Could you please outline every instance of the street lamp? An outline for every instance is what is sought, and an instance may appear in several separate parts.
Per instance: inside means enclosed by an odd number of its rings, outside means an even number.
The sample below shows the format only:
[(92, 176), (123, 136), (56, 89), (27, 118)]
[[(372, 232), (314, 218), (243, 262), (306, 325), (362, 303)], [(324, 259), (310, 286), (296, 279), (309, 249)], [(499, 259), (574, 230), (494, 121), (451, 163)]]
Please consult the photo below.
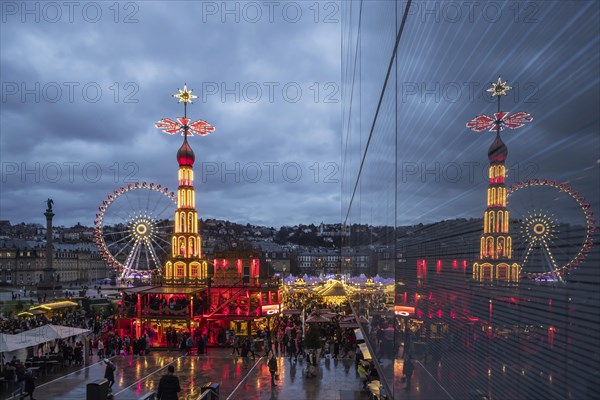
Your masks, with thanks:
[(349, 273), (350, 269), (351, 269), (352, 263), (351, 259), (349, 257), (345, 257), (343, 262), (344, 266), (343, 264), (344, 273)]
[(325, 269), (326, 263), (325, 264), (321, 258), (317, 258), (317, 259), (315, 262), (315, 266), (317, 270), (321, 270), (319, 269), (323, 268), (323, 275), (327, 274), (326, 273)]
[(282, 281), (284, 292), (286, 288), (285, 283), (285, 277), (286, 267), (283, 267), (282, 270)]
[(272, 277), (271, 273), (276, 271), (275, 265), (270, 258), (267, 257), (265, 260), (267, 268), (267, 272), (268, 278), (270, 278)]

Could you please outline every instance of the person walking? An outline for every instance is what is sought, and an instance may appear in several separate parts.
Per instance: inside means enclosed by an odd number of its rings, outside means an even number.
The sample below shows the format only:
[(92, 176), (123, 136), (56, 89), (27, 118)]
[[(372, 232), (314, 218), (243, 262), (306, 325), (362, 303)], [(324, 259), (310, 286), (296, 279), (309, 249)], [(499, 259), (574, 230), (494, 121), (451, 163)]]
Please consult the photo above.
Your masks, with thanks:
[(25, 399), (28, 395), (30, 399), (31, 400), (35, 400), (33, 397), (33, 393), (35, 389), (35, 381), (34, 383), (35, 378), (32, 371), (28, 370), (25, 374), (24, 381), (24, 387), (25, 393), (21, 395), (21, 399)]
[(249, 338), (250, 342), (250, 347), (249, 351), (252, 353), (252, 357), (253, 361), (255, 360), (256, 356), (255, 351), (256, 353), (257, 345), (257, 340), (251, 337)]
[(102, 338), (101, 338), (99, 339), (98, 340), (97, 346), (98, 352), (98, 357), (102, 359), (104, 356), (104, 344)]
[(191, 355), (194, 345), (193, 339), (191, 335), (187, 337), (186, 343), (187, 351), (187, 355)]
[(177, 333), (174, 329), (172, 329), (171, 334), (171, 341), (172, 347), (177, 348), (179, 344), (178, 340)]
[(182, 337), (179, 343), (180, 354), (181, 356), (185, 356), (187, 351), (186, 339), (183, 337)]
[(411, 385), (412, 374), (413, 374), (415, 368), (413, 363), (410, 357), (407, 357), (404, 362), (403, 371), (404, 377), (405, 375), (406, 383), (405, 390), (409, 390)]
[(248, 354), (250, 350), (250, 344), (248, 339), (246, 338), (243, 344), (242, 343), (241, 354), (244, 369), (248, 368), (249, 361), (248, 356)]
[(273, 387), (277, 386), (275, 382), (277, 371), (277, 360), (274, 353), (272, 355), (267, 364), (271, 377), (271, 386)]
[(125, 354), (130, 354), (131, 352), (131, 348), (130, 350), (131, 344), (131, 340), (129, 336), (127, 336), (124, 341)]
[(85, 342), (88, 350), (88, 356), (93, 356), (93, 342), (90, 336), (88, 336), (85, 338)]
[(239, 357), (240, 353), (240, 341), (238, 336), (236, 335), (233, 340), (232, 347), (232, 355), (237, 354)]
[(205, 354), (208, 354), (208, 346), (209, 338), (207, 333), (205, 333), (202, 335), (202, 339), (204, 343), (204, 350)]
[(283, 347), (284, 347), (283, 351), (283, 355), (284, 357), (289, 355), (290, 351), (290, 340), (289, 335), (285, 334), (283, 337)]
[(18, 386), (16, 390), (12, 392), (12, 396), (16, 396), (18, 393), (22, 398), (23, 396), (25, 385), (25, 366), (18, 360), (15, 361), (15, 357), (13, 357), (15, 372), (17, 383)]
[(273, 344), (270, 334), (265, 338), (265, 354), (264, 356), (268, 358), (271, 353), (274, 354), (275, 352), (273, 348), (274, 347)]
[(116, 368), (114, 364), (107, 358), (106, 359), (105, 357), (104, 362), (106, 365), (104, 377), (108, 382), (109, 393), (110, 392), (112, 391), (112, 387), (114, 384), (115, 379), (114, 374), (114, 372)]
[(145, 347), (144, 348), (144, 354), (146, 355), (150, 354), (150, 347), (151, 349), (150, 339), (147, 333), (144, 338)]
[(297, 354), (296, 341), (295, 339), (291, 339), (290, 337), (289, 344), (289, 360), (291, 364), (293, 357), (295, 362), (296, 360)]
[(336, 338), (333, 345), (333, 351), (332, 358), (338, 358), (340, 350), (340, 344), (338, 339)]
[(303, 337), (300, 337), (298, 341), (298, 347), (297, 352), (295, 356), (296, 361), (297, 360), (299, 356), (305, 357), (304, 356), (304, 341)]
[(157, 400), (178, 400), (178, 395), (177, 393), (181, 391), (181, 389), (178, 377), (174, 375), (175, 369), (173, 365), (169, 365), (167, 374), (161, 377), (158, 387), (157, 392)]
[(307, 364), (306, 377), (308, 378), (315, 377), (317, 372), (316, 365), (316, 355), (314, 351), (315, 350), (309, 350)]
[(279, 356), (283, 355), (285, 351), (284, 336), (283, 331), (280, 329), (279, 328), (277, 335), (277, 353)]
[(201, 336), (200, 335), (197, 341), (197, 355), (204, 354), (205, 350), (203, 337)]

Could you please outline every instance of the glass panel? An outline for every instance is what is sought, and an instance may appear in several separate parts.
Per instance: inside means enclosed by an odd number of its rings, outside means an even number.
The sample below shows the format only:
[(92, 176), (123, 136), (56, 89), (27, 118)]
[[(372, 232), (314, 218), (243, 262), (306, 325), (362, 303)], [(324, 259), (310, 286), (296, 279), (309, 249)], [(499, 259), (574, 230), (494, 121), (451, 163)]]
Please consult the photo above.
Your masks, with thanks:
[[(591, 239), (599, 198), (597, 159), (600, 137), (598, 74), (599, 4), (590, 2), (521, 2), (487, 3), (471, 8), (455, 2), (412, 2), (396, 53), (392, 50), (404, 16), (406, 2), (342, 2), (342, 221), (344, 225), (342, 271), (356, 276), (354, 255), (366, 252), (373, 256), (373, 275), (395, 278), (393, 303), (386, 297), (367, 302), (365, 294), (353, 296), (353, 307), (368, 322), (362, 325), (369, 348), (382, 363), (380, 367), (393, 397), (400, 398), (406, 385), (402, 378), (406, 360), (411, 357), (414, 370), (411, 390), (426, 398), (591, 398), (597, 391), (600, 333), (597, 311), (600, 301), (599, 251)], [(499, 73), (511, 88), (500, 100), (501, 111), (506, 111), (499, 143), (488, 129), (475, 134), (465, 124), (482, 113), (497, 119), (498, 97), (486, 91)], [(513, 131), (510, 118), (521, 110), (532, 115), (534, 119)], [(489, 209), (488, 233), (484, 234), (483, 214)], [(494, 174), (489, 169), (491, 160), (495, 163)]]

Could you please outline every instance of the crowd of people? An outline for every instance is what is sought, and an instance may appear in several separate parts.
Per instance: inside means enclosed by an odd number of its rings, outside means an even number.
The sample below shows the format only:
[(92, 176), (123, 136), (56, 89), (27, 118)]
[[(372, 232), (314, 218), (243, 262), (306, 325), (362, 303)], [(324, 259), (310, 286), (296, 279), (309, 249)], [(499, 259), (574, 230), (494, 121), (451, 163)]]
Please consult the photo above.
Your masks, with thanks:
[[(308, 378), (317, 376), (317, 366), (321, 358), (336, 359), (353, 359), (359, 376), (364, 378), (363, 382), (366, 389), (366, 382), (379, 379), (377, 371), (371, 360), (365, 360), (362, 353), (357, 345), (357, 339), (353, 328), (344, 328), (342, 323), (344, 319), (351, 312), (348, 302), (337, 303), (329, 302), (315, 291), (310, 292), (303, 290), (288, 290), (283, 297), (284, 309), (297, 311), (291, 315), (281, 315), (274, 318), (271, 330), (264, 329), (266, 347), (265, 356), (272, 352), (272, 356), (286, 356), (292, 364), (303, 358), (307, 361), (305, 373)], [(326, 318), (321, 322), (306, 322), (306, 318), (312, 315), (319, 315)]]
[(90, 355), (93, 355), (93, 349), (96, 349), (96, 354), (100, 360), (120, 355), (146, 355), (150, 354), (151, 345), (150, 344), (150, 339), (147, 334), (145, 334), (138, 338), (133, 338), (127, 334), (123, 337), (110, 332), (108, 334), (102, 335), (96, 339), (91, 341), (90, 348)]
[(31, 370), (27, 370), (23, 362), (15, 357), (13, 359), (5, 364), (3, 370), (3, 378), (12, 381), (16, 380), (17, 388), (12, 392), (12, 396), (19, 396), (19, 399), (24, 399), (28, 397), (32, 400), (34, 400), (33, 395), (35, 388), (35, 377)]
[[(96, 349), (96, 354), (100, 360), (106, 357), (112, 357), (118, 355), (133, 355), (137, 356), (150, 354), (152, 347), (152, 335), (148, 330), (144, 330), (141, 336), (137, 337), (127, 334), (122, 337), (113, 332), (109, 332), (103, 335), (98, 336), (90, 345), (90, 355), (94, 354), (92, 349)], [(170, 327), (165, 331), (166, 344), (166, 348), (170, 350), (179, 350), (182, 356), (194, 354), (198, 355), (207, 353), (208, 343), (208, 335), (197, 329), (191, 332), (181, 329), (177, 329)]]
[[(27, 361), (50, 360), (60, 367), (82, 366), (84, 362), (86, 343), (90, 353), (94, 338), (99, 337), (113, 330), (114, 322), (112, 318), (105, 315), (96, 314), (90, 311), (86, 312), (82, 307), (70, 307), (37, 315), (17, 316), (15, 311), (0, 313), (0, 333), (14, 335), (50, 324), (85, 329), (91, 332), (79, 337), (74, 336), (62, 339), (50, 339), (44, 343), (39, 344), (33, 348), (33, 355), (29, 354), (30, 359), (22, 360), (14, 356), (9, 362), (5, 362), (6, 352), (2, 354), (1, 374), (6, 382), (12, 382), (11, 390), (13, 395), (22, 398), (29, 396), (32, 400), (35, 387), (33, 369), (24, 367)], [(11, 293), (13, 298), (18, 300), (20, 296), (34, 296), (34, 292), (23, 290)], [(41, 297), (37, 300), (42, 303), (45, 299)], [(65, 295), (74, 295), (70, 291)], [(45, 365), (44, 368), (51, 368)], [(34, 301), (31, 297), (30, 302)]]
[(90, 313), (86, 313), (81, 307), (77, 308), (69, 309), (49, 315), (43, 314), (20, 318), (15, 318), (11, 315), (0, 314), (0, 333), (15, 334), (49, 324), (79, 328), (91, 330), (95, 334), (99, 334), (102, 330), (109, 331), (113, 328), (113, 319)]
[[(358, 346), (354, 328), (344, 328), (345, 317), (352, 313), (349, 303), (329, 302), (315, 291), (299, 290), (287, 290), (283, 297), (283, 308), (290, 312), (271, 317), (257, 329), (252, 336), (239, 336), (232, 330), (222, 328), (218, 330), (208, 328), (188, 330), (169, 327), (163, 333), (167, 348), (178, 349), (182, 356), (194, 354), (206, 354), (211, 335), (218, 335), (218, 343), (231, 346), (231, 354), (241, 357), (243, 368), (250, 368), (250, 361), (262, 356), (267, 357), (272, 386), (276, 386), (277, 368), (277, 357), (286, 357), (290, 363), (305, 362), (305, 373), (308, 378), (317, 376), (319, 360), (323, 358), (354, 360), (357, 374), (365, 387), (369, 381), (378, 380), (377, 369), (370, 360), (365, 360)], [(67, 309), (51, 316), (37, 315), (27, 318), (10, 318), (0, 314), (0, 332), (13, 334), (48, 324), (62, 325), (92, 330), (92, 334), (83, 340), (87, 341), (62, 340), (46, 343), (44, 348), (37, 349), (45, 354), (59, 355), (62, 365), (81, 365), (86, 348), (90, 356), (96, 355), (101, 361), (117, 355), (148, 355), (156, 338), (152, 331), (143, 329), (141, 337), (135, 337), (129, 332), (118, 332), (113, 329), (115, 322), (112, 317), (104, 318), (84, 312), (81, 307), (74, 309)], [(382, 319), (373, 319), (369, 334), (378, 354), (383, 350), (389, 321)], [(384, 309), (386, 300), (384, 294), (376, 293), (369, 298), (360, 297), (355, 305), (360, 309)], [(148, 305), (153, 309), (168, 309), (176, 310), (186, 306), (185, 301), (175, 298), (168, 302), (163, 298), (156, 296)], [(310, 316), (321, 316), (320, 322), (306, 321)], [(111, 364), (107, 362), (107, 375), (111, 374)]]
[[(351, 313), (351, 306), (346, 302), (335, 304), (329, 303), (315, 291), (311, 292), (304, 290), (288, 290), (284, 297), (284, 303), (285, 309), (295, 309), (304, 310), (307, 316), (320, 310), (328, 310), (329, 322), (313, 323), (305, 334), (309, 333), (311, 329), (316, 329), (321, 340), (321, 346), (317, 353), (328, 358), (354, 358), (356, 365), (356, 371), (365, 389), (368, 383), (379, 380), (378, 370), (372, 359), (365, 360), (362, 353), (357, 345), (357, 340), (354, 329), (345, 329), (341, 327), (345, 315)], [(398, 334), (395, 318), (382, 315), (372, 316), (371, 312), (389, 310), (389, 297), (384, 291), (376, 289), (368, 293), (358, 292), (349, 297), (358, 316), (371, 317), (366, 325), (366, 337), (373, 346), (374, 355), (379, 359), (387, 357), (393, 357), (398, 351), (402, 336)], [(404, 373), (407, 379), (407, 387), (410, 387), (410, 380), (414, 366), (408, 353), (404, 364), (406, 369)], [(278, 318), (283, 326), (289, 326), (285, 316)], [(297, 323), (299, 317), (295, 315), (287, 318), (292, 320), (292, 326)], [(307, 377), (312, 375), (309, 367)], [(295, 348), (293, 342), (290, 347)]]
[(45, 315), (38, 315), (27, 318), (14, 318), (0, 315), (0, 332), (2, 333), (15, 334), (48, 324), (52, 324), (59, 325), (77, 327), (85, 327), (87, 330), (87, 322), (83, 314), (72, 312), (66, 312), (61, 314), (49, 317)]

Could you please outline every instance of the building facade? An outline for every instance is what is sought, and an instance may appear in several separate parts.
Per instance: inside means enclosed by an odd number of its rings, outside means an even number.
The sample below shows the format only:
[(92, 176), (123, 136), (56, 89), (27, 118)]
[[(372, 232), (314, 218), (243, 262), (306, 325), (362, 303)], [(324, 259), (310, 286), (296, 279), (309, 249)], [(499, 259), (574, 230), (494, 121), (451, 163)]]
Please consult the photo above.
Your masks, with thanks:
[[(0, 247), (0, 283), (10, 285), (34, 285), (41, 282), (46, 262), (45, 246), (35, 242), (16, 240), (1, 242)], [(104, 279), (108, 277), (110, 270), (94, 246), (87, 244), (74, 244), (54, 243), (53, 259), (53, 265), (56, 270), (56, 278), (58, 282), (68, 283), (91, 284), (100, 279)]]
[(311, 251), (303, 251), (295, 254), (297, 260), (298, 274), (301, 275), (336, 274), (343, 273), (353, 275), (371, 275), (373, 262), (374, 258), (371, 251), (367, 251), (347, 252), (343, 254), (338, 250), (315, 249)]

